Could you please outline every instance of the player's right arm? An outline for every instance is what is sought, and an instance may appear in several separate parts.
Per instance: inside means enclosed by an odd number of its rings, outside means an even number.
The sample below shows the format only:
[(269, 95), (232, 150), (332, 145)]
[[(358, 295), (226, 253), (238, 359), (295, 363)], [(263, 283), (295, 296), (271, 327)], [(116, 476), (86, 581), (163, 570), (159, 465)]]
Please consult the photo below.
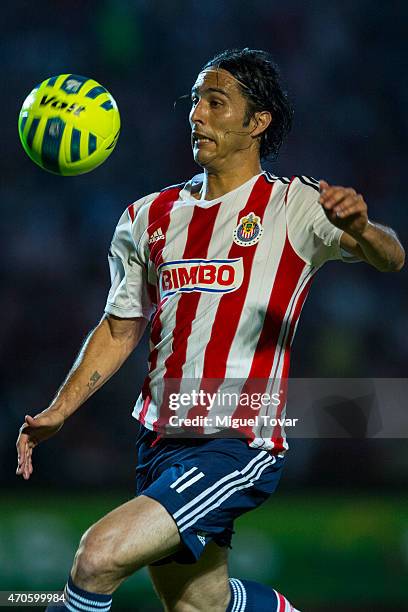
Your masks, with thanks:
[(68, 375), (53, 401), (47, 409), (33, 417), (26, 416), (17, 441), (18, 464), (17, 474), (28, 480), (32, 472), (32, 451), (35, 446), (55, 434), (69, 417), (117, 371), (138, 343), (155, 309), (147, 289), (147, 264), (136, 246), (145, 230), (147, 218), (139, 213), (146, 202), (153, 199), (157, 194), (152, 194), (135, 203), (126, 209), (120, 218), (114, 233), (109, 252), (109, 261), (111, 276), (111, 286), (107, 300), (104, 316), (94, 330), (90, 333)]
[(117, 371), (136, 346), (142, 336), (148, 321), (143, 317), (138, 317), (123, 319), (110, 315), (105, 315), (97, 326), (89, 335), (63, 384), (60, 388), (55, 398), (47, 409), (33, 417), (27, 415), (18, 437), (17, 442), (18, 465), (16, 473), (28, 481), (33, 471), (32, 460), (33, 448), (56, 433), (63, 425), (66, 419), (71, 415)]

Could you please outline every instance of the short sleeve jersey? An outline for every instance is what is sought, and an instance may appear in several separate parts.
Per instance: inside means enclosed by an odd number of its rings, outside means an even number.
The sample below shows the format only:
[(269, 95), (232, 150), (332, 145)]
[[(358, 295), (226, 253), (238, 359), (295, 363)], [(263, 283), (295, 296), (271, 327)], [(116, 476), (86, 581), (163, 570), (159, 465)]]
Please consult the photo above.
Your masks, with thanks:
[[(132, 414), (149, 429), (164, 431), (170, 419), (169, 389), (181, 391), (187, 381), (196, 380), (201, 388), (210, 388), (221, 393), (237, 380), (242, 392), (256, 379), (270, 393), (288, 377), (291, 346), (301, 310), (316, 272), (326, 261), (338, 259), (352, 260), (340, 247), (341, 231), (330, 223), (318, 201), (319, 191), (318, 182), (310, 177), (297, 176), (290, 179), (263, 172), (216, 200), (200, 200), (194, 197), (202, 185), (202, 174), (187, 183), (170, 187), (140, 199), (125, 210), (116, 228), (109, 253), (112, 286), (109, 293), (105, 311), (119, 317), (145, 317), (151, 321), (149, 372)], [(268, 448), (277, 453), (287, 448), (283, 426), (258, 424), (241, 428), (252, 446)], [(189, 405), (182, 408), (185, 417), (205, 415), (206, 407)], [(282, 421), (286, 402), (281, 402), (269, 415)], [(244, 412), (239, 402), (229, 408), (229, 418), (237, 417)], [(204, 424), (201, 433), (213, 433), (211, 427)]]

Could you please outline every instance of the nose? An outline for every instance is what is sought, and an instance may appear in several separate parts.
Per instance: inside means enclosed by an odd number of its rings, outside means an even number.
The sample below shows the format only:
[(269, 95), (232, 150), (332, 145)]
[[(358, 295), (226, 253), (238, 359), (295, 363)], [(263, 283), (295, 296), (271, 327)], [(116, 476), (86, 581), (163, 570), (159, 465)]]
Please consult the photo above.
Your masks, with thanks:
[(203, 100), (198, 101), (192, 108), (190, 112), (189, 118), (191, 126), (196, 125), (194, 124), (199, 124), (204, 125), (206, 118), (206, 114), (205, 105), (203, 104)]

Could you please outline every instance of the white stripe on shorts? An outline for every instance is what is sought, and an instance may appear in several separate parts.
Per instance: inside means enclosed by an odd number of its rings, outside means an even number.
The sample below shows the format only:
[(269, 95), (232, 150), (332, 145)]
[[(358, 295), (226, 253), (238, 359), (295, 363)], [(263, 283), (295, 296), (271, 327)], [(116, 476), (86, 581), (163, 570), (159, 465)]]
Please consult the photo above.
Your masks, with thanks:
[(205, 497), (225, 482), (243, 474), (247, 472), (252, 466), (257, 461), (269, 454), (265, 451), (262, 451), (255, 456), (241, 471), (235, 470), (225, 476), (205, 490), (199, 495), (179, 509), (173, 516), (174, 519), (178, 519), (182, 515), (196, 505)]
[(199, 473), (189, 480), (176, 489), (176, 493), (180, 493), (187, 488), (205, 476), (204, 472), (199, 472)]
[(261, 466), (265, 465), (266, 467), (273, 462), (272, 457), (268, 456), (265, 458), (261, 458), (256, 464), (252, 466), (252, 471), (244, 476), (240, 473), (230, 482), (221, 488), (220, 486), (217, 491), (200, 505), (191, 511), (178, 522), (179, 527), (192, 518), (192, 517), (218, 499), (222, 495), (229, 490), (233, 488), (232, 493), (236, 490), (236, 485), (249, 482), (251, 486), (253, 484), (253, 480), (258, 478), (257, 472)]
[(197, 467), (194, 467), (192, 468), (186, 472), (170, 485), (170, 488), (174, 488), (187, 477), (192, 473), (198, 469)]
[[(235, 480), (220, 490), (200, 506), (184, 517), (178, 523), (179, 530), (182, 532), (208, 513), (212, 510), (218, 507), (227, 499), (237, 491), (253, 486), (255, 480), (258, 480), (264, 470), (276, 461), (275, 457), (268, 456), (267, 458), (262, 461), (257, 463), (253, 469), (246, 477)], [(221, 497), (220, 497), (225, 491), (226, 493)], [(210, 505), (212, 501), (216, 502)]]

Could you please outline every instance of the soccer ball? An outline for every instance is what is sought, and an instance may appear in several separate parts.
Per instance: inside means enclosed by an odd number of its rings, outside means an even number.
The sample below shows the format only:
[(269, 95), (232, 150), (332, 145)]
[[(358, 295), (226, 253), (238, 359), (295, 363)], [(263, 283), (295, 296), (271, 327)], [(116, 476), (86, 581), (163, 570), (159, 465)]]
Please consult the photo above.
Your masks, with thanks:
[(62, 74), (45, 80), (34, 88), (23, 103), (18, 122), (19, 135), (24, 149), (30, 158), (43, 169), (59, 175), (77, 175), (89, 172), (104, 162), (114, 149), (120, 132), (120, 115), (115, 101), (109, 92), (95, 80), (74, 74)]

